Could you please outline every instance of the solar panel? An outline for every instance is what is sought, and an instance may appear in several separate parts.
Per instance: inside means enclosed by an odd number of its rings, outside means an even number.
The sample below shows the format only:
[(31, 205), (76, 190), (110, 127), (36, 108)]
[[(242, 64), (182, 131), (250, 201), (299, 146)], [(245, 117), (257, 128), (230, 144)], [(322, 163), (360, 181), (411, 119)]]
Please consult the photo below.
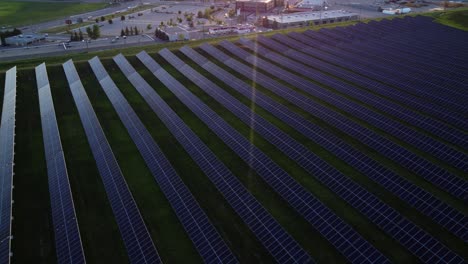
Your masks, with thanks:
[[(296, 40), (308, 41), (303, 39), (305, 37), (301, 35), (290, 35), (297, 39), (293, 39), (284, 35), (276, 35), (272, 37), (276, 40), (281, 41), (289, 45), (293, 45), (301, 51), (314, 56), (328, 62), (331, 62), (338, 66), (345, 67), (355, 72), (372, 79), (389, 84), (387, 87), (392, 90), (396, 90), (406, 96), (420, 97), (417, 99), (427, 106), (431, 102), (431, 107), (436, 106), (434, 107), (440, 108), (442, 112), (448, 112), (447, 107), (449, 103), (439, 99), (435, 99), (429, 100), (414, 93), (409, 93), (405, 91), (411, 90), (411, 84), (399, 80), (394, 77), (389, 77), (382, 73), (367, 66), (360, 66), (359, 63), (351, 62), (340, 55), (326, 53)], [(461, 125), (465, 129), (468, 127), (466, 122), (462, 122), (463, 118), (461, 115), (456, 112), (452, 111), (447, 116), (454, 115), (449, 119), (456, 119), (456, 125)], [(398, 89), (394, 88), (398, 86)]]
[(151, 172), (164, 193), (192, 241), (205, 262), (210, 263), (216, 262), (225, 263), (237, 263), (236, 259), (197, 202), (191, 193), (162, 152), (132, 108), (108, 74), (98, 57), (94, 57), (89, 63), (107, 96), (113, 105), (119, 116), (137, 147)]
[[(437, 259), (437, 255), (428, 255), (437, 249), (445, 249), (445, 247), (428, 234), (380, 200), (375, 196), (351, 180), (336, 169), (308, 150), (301, 144), (256, 114), (252, 113), (250, 109), (225, 92), (219, 87), (184, 63), (167, 49), (163, 49), (159, 52), (162, 57), (198, 86), (217, 100), (249, 126), (287, 155), (334, 192), (369, 218), (373, 222), (401, 243), (415, 252), (415, 248), (422, 252), (417, 256), (425, 261)], [(192, 102), (198, 101), (194, 95), (180, 85), (173, 85), (171, 90), (180, 89), (178, 93), (191, 98)], [(197, 102), (196, 106), (203, 109), (203, 113), (215, 121), (216, 113), (206, 107), (201, 107), (202, 102)], [(422, 250), (418, 249), (426, 244), (414, 239), (417, 234), (422, 241), (431, 241), (432, 247)], [(460, 261), (462, 258), (451, 252), (446, 254), (447, 258)], [(271, 165), (267, 167), (278, 174), (278, 169)], [(232, 127), (227, 133), (234, 134)], [(250, 147), (250, 151), (255, 152), (255, 147)], [(231, 148), (240, 149), (239, 145)], [(383, 221), (386, 217), (389, 222)], [(215, 124), (220, 124), (219, 119)], [(258, 153), (253, 154), (258, 157)], [(419, 243), (419, 247), (414, 245)], [(213, 127), (206, 122), (208, 126)], [(184, 102), (183, 98), (179, 99)], [(264, 172), (260, 171), (260, 175)]]
[(16, 110), (16, 66), (6, 71), (5, 85), (2, 112), (0, 127), (0, 205), (0, 263), (10, 263), (11, 249), (11, 242), (12, 236), (11, 232), (12, 218), (12, 200), (14, 155)]
[[(224, 197), (231, 206), (255, 235), (263, 245), (279, 263), (294, 262), (301, 263), (312, 262), (311, 257), (300, 246), (276, 221), (255, 198), (247, 190), (233, 174), (183, 121), (141, 76), (135, 70), (125, 58), (121, 54), (113, 58), (118, 66), (155, 113), (171, 132)], [(143, 53), (136, 55), (141, 58)]]
[(50, 87), (45, 64), (43, 63), (35, 68), (39, 100), (44, 145), (48, 176), (54, 234), (57, 258), (57, 263), (84, 263), (85, 259), (76, 215), (64, 156), (59, 133)]
[[(382, 63), (374, 58), (367, 58), (363, 56), (357, 56), (349, 52), (345, 49), (337, 49), (329, 45), (315, 45), (318, 41), (324, 42), (325, 40), (329, 41), (325, 36), (316, 34), (309, 31), (304, 34), (294, 33), (289, 34), (292, 37), (297, 37), (307, 45), (311, 45), (321, 50), (331, 54), (349, 62), (378, 73), (384, 79), (389, 79), (398, 84), (398, 87), (405, 87), (405, 91), (417, 91), (418, 96), (423, 96), (441, 104), (449, 109), (453, 109), (457, 110), (461, 109), (468, 110), (464, 107), (462, 99), (461, 101), (458, 96), (453, 96), (457, 92), (449, 87), (450, 82), (445, 82), (440, 85), (433, 82), (434, 77), (430, 74), (424, 77), (414, 73), (412, 69), (405, 69), (391, 62)], [(444, 96), (446, 93), (453, 95), (448, 97)], [(405, 66), (411, 62), (405, 60)], [(310, 37), (313, 33), (313, 37), (319, 41), (314, 40)], [(452, 83), (455, 87), (461, 85)]]
[[(326, 70), (334, 75), (343, 79), (348, 80), (368, 89), (381, 95), (395, 100), (416, 111), (426, 113), (432, 116), (436, 117), (440, 120), (462, 128), (467, 126), (463, 121), (463, 117), (456, 113), (447, 113), (447, 110), (440, 106), (433, 104), (428, 105), (426, 101), (414, 95), (402, 92), (378, 81), (368, 77), (370, 76), (355, 74), (360, 71), (351, 64), (346, 64), (347, 68), (354, 71), (347, 71), (342, 68), (343, 61), (325, 53), (309, 47), (302, 43), (282, 35), (275, 35), (274, 40), (262, 36), (258, 36), (257, 41), (300, 62), (322, 70)], [(293, 49), (287, 47), (290, 45)], [(286, 43), (288, 46), (281, 44)]]
[[(372, 258), (379, 259), (384, 263), (387, 259), (361, 237), (344, 222), (296, 181), (259, 149), (239, 133), (211, 109), (168, 73), (145, 53), (140, 53), (138, 56), (142, 61), (165, 85), (169, 89), (209, 127), (228, 146), (252, 168), (281, 196), (300, 214), (335, 245), (342, 244), (341, 250), (350, 246), (354, 249), (351, 253), (341, 252), (353, 262), (368, 262), (371, 258), (362, 253), (369, 251)], [(243, 121), (248, 124), (255, 123), (255, 129), (263, 135), (268, 133), (268, 139), (281, 146), (288, 154), (300, 159), (313, 158), (309, 156), (295, 156), (298, 152), (284, 145), (291, 144), (300, 148), (298, 143), (293, 141), (284, 133), (279, 137), (275, 137), (272, 133), (280, 131), (277, 129), (272, 131), (268, 130), (274, 128), (251, 113), (250, 109), (245, 109)], [(179, 69), (189, 78), (194, 79), (199, 86), (206, 88), (214, 85), (190, 68), (164, 48), (160, 53), (165, 59)], [(354, 237), (350, 242), (348, 237), (339, 236), (343, 233), (347, 233), (349, 237)], [(307, 162), (306, 167), (310, 168), (312, 162)], [(262, 129), (261, 126), (269, 126)], [(287, 144), (280, 141), (288, 141)]]
[[(359, 118), (379, 129), (386, 132), (411, 145), (435, 156), (453, 166), (461, 170), (468, 169), (468, 163), (465, 154), (450, 147), (430, 137), (409, 128), (399, 122), (371, 110), (347, 98), (336, 93), (323, 88), (295, 74), (285, 70), (261, 58), (252, 55), (241, 49), (232, 43), (227, 41), (223, 41), (219, 44), (243, 60), (260, 69), (267, 71), (278, 78), (315, 97), (326, 102), (347, 113), (352, 113), (353, 117)], [(334, 89), (341, 86), (343, 90), (353, 89), (345, 84), (341, 84), (337, 82), (329, 83)], [(333, 78), (327, 78), (328, 82)], [(307, 76), (311, 73), (305, 73)]]
[(429, 133), (433, 134), (455, 145), (468, 148), (468, 141), (463, 133), (439, 121), (432, 119), (410, 110), (392, 101), (357, 88), (346, 83), (336, 78), (332, 78), (328, 75), (287, 57), (271, 51), (264, 47), (242, 37), (239, 42), (251, 50), (273, 61), (280, 62), (283, 66), (329, 87), (356, 100), (358, 100), (391, 115), (412, 125), (424, 129)]
[(63, 66), (79, 114), (90, 146), (105, 188), (107, 195), (129, 257), (131, 263), (160, 263), (161, 261), (148, 231), (142, 217), (124, 178), (110, 146), (107, 140), (81, 82), (72, 60), (68, 60)]
[[(331, 125), (354, 137), (382, 154), (408, 168), (424, 178), (455, 196), (464, 199), (468, 187), (468, 183), (460, 178), (420, 157), (402, 147), (364, 127), (363, 127), (352, 121), (309, 98), (283, 85), (263, 74), (256, 71), (255, 82), (259, 84), (311, 114), (322, 119)], [(225, 62), (230, 64), (234, 69), (248, 78), (252, 73), (251, 68), (229, 57)], [(216, 57), (221, 51), (206, 43), (201, 45), (202, 49)]]
[(432, 218), (437, 222), (464, 240), (468, 239), (468, 234), (465, 224), (468, 220), (464, 215), (445, 203), (436, 198), (428, 192), (403, 178), (383, 166), (378, 162), (371, 159), (368, 155), (357, 150), (331, 133), (314, 124), (257, 90), (252, 93), (252, 87), (208, 60), (192, 49), (186, 46), (179, 50), (199, 65), (211, 73), (231, 87), (255, 103), (321, 146), (349, 164), (362, 173), (392, 192), (411, 205)]

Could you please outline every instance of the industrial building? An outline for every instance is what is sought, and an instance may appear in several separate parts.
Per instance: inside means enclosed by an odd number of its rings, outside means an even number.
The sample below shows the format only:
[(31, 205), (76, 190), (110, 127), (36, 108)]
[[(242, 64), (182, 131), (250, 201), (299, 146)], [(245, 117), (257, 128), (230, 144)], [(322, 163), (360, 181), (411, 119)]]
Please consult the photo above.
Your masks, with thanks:
[(242, 12), (254, 12), (265, 13), (274, 8), (279, 1), (271, 0), (237, 0), (236, 3), (236, 10), (240, 10)]
[(175, 27), (166, 27), (160, 31), (163, 31), (168, 36), (168, 40), (171, 41), (177, 41), (186, 40), (190, 39), (189, 32), (188, 32), (184, 29), (178, 26), (173, 26)]
[(334, 10), (330, 11), (308, 12), (302, 12), (270, 16), (266, 17), (268, 27), (273, 27), (282, 28), (293, 27), (311, 25), (312, 22), (315, 25), (332, 23), (345, 21), (356, 20), (360, 18), (358, 14), (340, 10)]
[(45, 40), (45, 36), (44, 35), (30, 34), (23, 34), (19, 35), (6, 38), (5, 39), (5, 45), (21, 46), (25, 46), (33, 43), (38, 42), (42, 40)]

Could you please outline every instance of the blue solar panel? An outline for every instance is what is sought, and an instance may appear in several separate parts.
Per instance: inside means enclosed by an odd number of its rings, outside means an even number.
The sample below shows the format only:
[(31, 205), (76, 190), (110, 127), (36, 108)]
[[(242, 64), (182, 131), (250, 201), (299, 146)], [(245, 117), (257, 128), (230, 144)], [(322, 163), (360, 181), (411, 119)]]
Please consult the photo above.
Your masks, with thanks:
[(112, 209), (131, 263), (160, 263), (161, 261), (152, 240), (137, 206), (129, 189), (98, 120), (81, 82), (72, 60), (68, 60), (63, 66), (79, 114), (101, 177)]
[(11, 240), (12, 236), (11, 232), (12, 218), (12, 199), (13, 177), (15, 128), (16, 114), (16, 66), (6, 71), (5, 85), (1, 120), (0, 127), (0, 179), (1, 183), (0, 188), (0, 263), (10, 263), (11, 249)]
[[(297, 75), (283, 69), (269, 62), (250, 54), (236, 46), (232, 42), (224, 41), (219, 44), (243, 60), (257, 67), (266, 71), (280, 79), (308, 93), (313, 96), (333, 105), (347, 113), (351, 113), (354, 117), (359, 118), (409, 144), (435, 156), (453, 166), (461, 170), (468, 169), (468, 162), (464, 153), (462, 153), (430, 137), (409, 128), (399, 122), (385, 116), (352, 101), (331, 91), (325, 89)], [(335, 88), (342, 87), (343, 90), (353, 89), (345, 84), (341, 84), (337, 82), (329, 83), (333, 78), (328, 78), (328, 84)], [(310, 73), (303, 73), (309, 76)]]
[(464, 215), (436, 198), (431, 194), (382, 166), (379, 162), (373, 160), (364, 153), (358, 151), (331, 133), (311, 123), (304, 118), (290, 110), (286, 107), (267, 96), (260, 91), (253, 92), (251, 87), (241, 80), (217, 66), (190, 48), (186, 46), (179, 50), (202, 67), (243, 95), (274, 115), (304, 135), (331, 152), (354, 167), (362, 173), (383, 186), (425, 214), (431, 217), (437, 222), (464, 240), (468, 239), (468, 233), (465, 224), (468, 220)]
[(409, 110), (398, 104), (369, 92), (362, 90), (350, 85), (345, 82), (335, 78), (330, 78), (330, 76), (320, 71), (299, 62), (305, 62), (302, 56), (300, 61), (295, 61), (287, 57), (271, 51), (264, 47), (246, 39), (241, 39), (240, 42), (253, 51), (271, 60), (279, 62), (286, 67), (309, 78), (326, 85), (346, 95), (370, 105), (412, 125), (424, 129), (428, 132), (438, 136), (443, 139), (463, 148), (468, 148), (468, 141), (463, 133), (439, 121), (429, 118), (418, 113)]
[[(292, 90), (281, 84), (257, 72), (256, 82), (313, 115), (322, 119), (331, 125), (354, 137), (365, 144), (398, 163), (413, 171), (422, 177), (462, 200), (466, 197), (468, 186), (468, 182), (437, 166), (411, 152), (404, 148), (366, 128), (348, 119), (341, 114), (335, 112), (321, 104)], [(218, 50), (208, 44), (204, 44), (200, 47), (208, 52), (216, 53)], [(243, 69), (241, 73), (248, 76), (252, 73), (248, 69)], [(225, 60), (233, 63), (234, 59), (230, 59)], [(239, 67), (245, 67), (245, 65), (239, 66), (234, 70), (239, 70)]]
[(98, 58), (94, 57), (89, 63), (107, 96), (113, 105), (126, 128), (135, 143), (146, 163), (184, 227), (205, 262), (210, 263), (218, 262), (223, 263), (237, 263), (236, 259), (197, 202), (189, 190), (182, 181), (174, 169), (156, 143), (152, 138), (150, 134), (106, 71), (104, 67)]
[(36, 77), (39, 97), (39, 101), (44, 145), (47, 167), (52, 216), (54, 227), (54, 234), (57, 258), (57, 263), (84, 263), (85, 259), (78, 225), (67, 170), (59, 133), (50, 87), (45, 65), (44, 63), (36, 67)]
[[(248, 164), (299, 213), (336, 246), (340, 251), (351, 246), (353, 250), (348, 254), (341, 252), (353, 262), (368, 262), (367, 255), (363, 252), (372, 252), (373, 257), (385, 263), (386, 259), (376, 249), (361, 237), (350, 227), (304, 188), (260, 150), (247, 139), (240, 134), (218, 115), (182, 85), (146, 54), (138, 57), (146, 56), (141, 61), (188, 107), (215, 133), (235, 152)], [(279, 137), (273, 134), (280, 131), (259, 117), (251, 113), (250, 109), (244, 107), (243, 121), (252, 126), (263, 135), (267, 134), (272, 143), (282, 146), (282, 150), (299, 159), (313, 159), (312, 153), (301, 155), (297, 151), (305, 149), (293, 150), (288, 144), (298, 147), (301, 147), (297, 142), (290, 140), (289, 136), (283, 133)], [(183, 62), (165, 49), (159, 52), (166, 60), (201, 87), (205, 89), (214, 85)], [(310, 170), (313, 165), (315, 173), (319, 169), (310, 162), (305, 162), (300, 165), (303, 165)], [(340, 237), (340, 233), (347, 233), (352, 239)], [(342, 242), (341, 249), (337, 244)], [(236, 106), (241, 107), (240, 101)]]
[[(361, 187), (347, 178), (334, 168), (327, 164), (316, 156), (309, 152), (303, 147), (291, 140), (288, 141), (287, 135), (280, 136), (282, 133), (273, 127), (263, 129), (259, 128), (267, 124), (257, 123), (260, 117), (255, 117), (250, 122), (255, 124), (254, 129), (279, 148), (312, 174), (318, 178), (324, 184), (367, 217), (391, 236), (402, 244), (424, 261), (429, 261), (439, 258), (435, 253), (439, 250), (446, 250), (446, 247), (433, 238), (433, 237), (419, 228), (414, 224)], [(434, 247), (431, 249), (415, 252), (419, 247), (423, 247), (429, 240)], [(463, 259), (453, 252), (448, 252), (447, 257), (456, 261), (460, 261)], [(184, 70), (184, 75), (190, 78), (187, 70), (187, 66), (182, 66), (180, 61), (176, 68)], [(279, 138), (272, 140), (268, 133), (275, 133)], [(209, 85), (205, 82), (204, 84), (197, 83), (201, 87), (206, 87)], [(213, 119), (213, 114), (204, 109), (204, 111)], [(259, 78), (258, 73), (254, 73), (256, 82)], [(302, 153), (303, 157), (294, 153), (296, 151)], [(249, 79), (253, 80), (253, 75)], [(415, 239), (416, 235), (420, 238)], [(164, 50), (160, 53), (166, 53)], [(244, 121), (249, 124), (248, 120)], [(167, 59), (168, 56), (163, 56)]]
[[(276, 221), (263, 207), (247, 190), (219, 159), (215, 155), (177, 115), (155, 91), (135, 70), (122, 55), (117, 55), (114, 60), (133, 85), (175, 137), (221, 193), (236, 212), (264, 246), (279, 263), (296, 262), (301, 263), (312, 262), (310, 256), (300, 246)], [(146, 61), (145, 53), (141, 53), (137, 55), (141, 60)], [(168, 76), (158, 70), (157, 75), (161, 74), (165, 78)]]
[[(387, 83), (390, 89), (394, 89), (400, 91), (407, 96), (413, 96), (417, 97), (427, 105), (428, 104), (434, 105), (442, 109), (452, 115), (458, 120), (457, 124), (464, 124), (466, 129), (466, 125), (461, 120), (459, 114), (464, 112), (464, 110), (446, 98), (436, 96), (424, 91), (425, 95), (423, 97), (418, 91), (414, 91), (414, 87), (418, 87), (422, 84), (414, 84), (408, 79), (400, 80), (394, 75), (388, 76), (385, 71), (381, 70), (375, 65), (370, 66), (365, 64), (360, 61), (353, 61), (350, 57), (340, 53), (338, 54), (325, 52), (315, 47), (309, 46), (311, 40), (302, 34), (290, 34), (289, 37), (282, 35), (276, 35), (272, 37), (276, 40), (283, 41), (288, 41), (288, 45), (292, 42), (296, 45), (300, 46), (302, 51), (335, 64), (352, 70), (360, 74), (374, 79), (378, 81)], [(452, 106), (458, 110), (450, 110)], [(315, 45), (317, 42), (312, 41)]]
[[(447, 113), (447, 110), (435, 104), (427, 104), (427, 102), (417, 96), (402, 92), (378, 81), (368, 78), (368, 76), (356, 74), (359, 69), (355, 69), (354, 65), (348, 64), (346, 67), (354, 71), (344, 70), (341, 66), (343, 62), (336, 58), (323, 52), (320, 52), (313, 48), (311, 48), (302, 43), (282, 35), (274, 35), (275, 41), (269, 38), (260, 36), (256, 39), (261, 43), (267, 46), (307, 65), (318, 68), (322, 70), (326, 70), (336, 76), (355, 83), (381, 95), (392, 99), (405, 105), (405, 106), (430, 115), (436, 117), (441, 121), (448, 122), (455, 126), (462, 127), (467, 127), (463, 121), (463, 117), (456, 113)], [(287, 47), (290, 45), (293, 49)], [(286, 43), (288, 46), (281, 44)]]
[[(337, 49), (329, 45), (319, 44), (328, 41), (332, 42), (323, 35), (308, 31), (303, 34), (295, 33), (291, 33), (290, 36), (303, 42), (307, 45), (331, 54), (365, 69), (378, 73), (384, 81), (391, 82), (398, 87), (404, 87), (406, 91), (414, 93), (429, 99), (440, 104), (448, 109), (453, 109), (456, 111), (465, 111), (468, 109), (463, 105), (463, 101), (456, 96), (456, 91), (449, 87), (450, 82), (445, 82), (439, 85), (431, 81), (434, 79), (431, 75), (423, 77), (413, 72), (388, 62), (384, 63), (362, 56), (357, 56), (343, 49)], [(452, 94), (448, 98), (444, 94)], [(460, 84), (453, 84), (451, 85), (460, 86)], [(406, 60), (404, 64), (410, 64)]]

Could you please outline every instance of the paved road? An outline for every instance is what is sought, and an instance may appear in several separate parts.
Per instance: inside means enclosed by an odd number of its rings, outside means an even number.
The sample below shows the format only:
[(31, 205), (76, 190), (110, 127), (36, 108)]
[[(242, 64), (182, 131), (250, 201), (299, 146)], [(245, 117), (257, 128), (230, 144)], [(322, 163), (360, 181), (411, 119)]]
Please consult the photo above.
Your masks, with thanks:
[(0, 48), (0, 57), (1, 61), (10, 61), (35, 57), (41, 57), (64, 54), (71, 53), (90, 51), (105, 50), (109, 49), (151, 44), (152, 43), (160, 43), (160, 41), (156, 40), (151, 36), (147, 35), (141, 35), (137, 36), (130, 36), (125, 39), (121, 38), (112, 43), (112, 38), (105, 38), (97, 40), (94, 40), (88, 43), (84, 42), (71, 42), (69, 47), (61, 43), (42, 45), (14, 48)]

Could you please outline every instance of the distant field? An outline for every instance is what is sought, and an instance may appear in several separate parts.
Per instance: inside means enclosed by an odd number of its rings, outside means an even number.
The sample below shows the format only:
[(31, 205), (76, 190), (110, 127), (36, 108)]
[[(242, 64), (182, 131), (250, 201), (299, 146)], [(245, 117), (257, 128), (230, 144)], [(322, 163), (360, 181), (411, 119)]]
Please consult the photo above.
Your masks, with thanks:
[(437, 17), (437, 21), (440, 23), (460, 29), (467, 31), (468, 31), (468, 8), (464, 8), (452, 12), (442, 13), (438, 16)]
[(42, 3), (36, 2), (0, 1), (0, 26), (18, 26), (31, 24), (55, 19), (84, 12), (87, 12), (103, 8), (107, 5), (104, 3), (53, 3), (52, 2)]

